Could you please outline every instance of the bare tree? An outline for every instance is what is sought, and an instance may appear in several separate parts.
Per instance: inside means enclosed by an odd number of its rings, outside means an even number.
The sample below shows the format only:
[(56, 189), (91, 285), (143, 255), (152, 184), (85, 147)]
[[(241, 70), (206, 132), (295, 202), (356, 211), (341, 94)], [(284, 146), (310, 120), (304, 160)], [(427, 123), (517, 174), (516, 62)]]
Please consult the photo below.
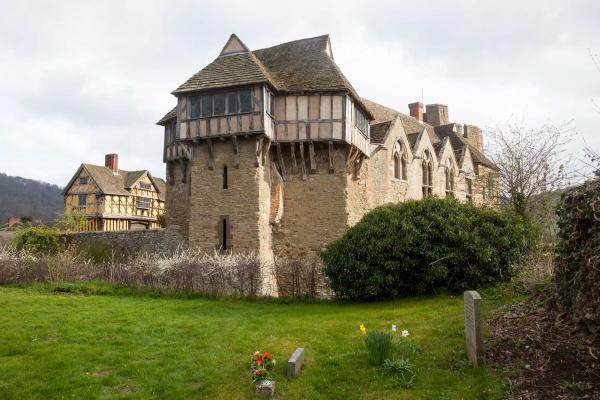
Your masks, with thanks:
[(491, 131), (492, 147), (490, 156), (499, 169), (500, 189), (501, 198), (506, 199), (514, 208), (517, 212), (523, 215), (528, 214), (529, 207), (533, 196), (555, 191), (568, 185), (572, 175), (565, 158), (565, 147), (572, 139), (574, 132), (570, 123), (559, 126), (546, 124), (534, 129), (526, 127), (523, 123), (519, 124), (510, 123), (503, 126), (499, 126)]
[[(588, 47), (588, 52), (593, 63), (597, 71), (600, 72), (600, 56), (596, 53), (595, 53), (589, 48)], [(600, 113), (600, 103), (594, 99), (592, 98), (591, 100), (593, 108), (599, 113)]]

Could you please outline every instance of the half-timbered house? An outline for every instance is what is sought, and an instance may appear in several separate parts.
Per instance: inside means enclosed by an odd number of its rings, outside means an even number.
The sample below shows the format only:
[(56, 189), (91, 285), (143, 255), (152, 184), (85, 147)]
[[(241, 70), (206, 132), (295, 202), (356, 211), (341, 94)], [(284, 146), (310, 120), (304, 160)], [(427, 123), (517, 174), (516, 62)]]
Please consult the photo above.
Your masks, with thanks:
[(65, 206), (65, 214), (73, 218), (75, 229), (82, 231), (115, 231), (160, 228), (158, 217), (165, 214), (165, 183), (162, 179), (153, 177), (147, 170), (127, 171), (118, 168), (118, 154), (108, 154), (105, 158), (105, 166), (82, 163), (63, 191)]
[(449, 196), (478, 204), (496, 204), (498, 200), (496, 168), (483, 154), (483, 137), (479, 127), (449, 122), (447, 106), (439, 104), (410, 104), (408, 115), (360, 97), (335, 63), (329, 35), (300, 40), (252, 51), (235, 35), (231, 36), (218, 57), (172, 92), (178, 104), (157, 123), (164, 127), (164, 161), (166, 165), (167, 225), (179, 225), (189, 245), (210, 252), (216, 250), (253, 251), (270, 260), (275, 255), (295, 257), (318, 251), (356, 222), (368, 211), (381, 204), (432, 195)]

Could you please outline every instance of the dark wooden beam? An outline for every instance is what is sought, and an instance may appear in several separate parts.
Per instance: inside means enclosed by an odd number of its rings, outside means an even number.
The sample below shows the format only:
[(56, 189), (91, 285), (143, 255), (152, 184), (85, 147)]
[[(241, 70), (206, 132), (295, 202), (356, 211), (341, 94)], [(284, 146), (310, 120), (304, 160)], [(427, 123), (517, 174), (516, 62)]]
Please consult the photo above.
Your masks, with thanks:
[(303, 142), (299, 142), (298, 144), (300, 149), (301, 163), (301, 175), (303, 180), (307, 179), (306, 178), (306, 167), (304, 147), (304, 143)]
[(276, 145), (278, 161), (282, 174), (282, 178), (285, 182), (287, 179), (287, 175), (283, 157), (282, 145), (278, 142)]
[(292, 142), (290, 144), (291, 157), (292, 161), (292, 172), (294, 175), (297, 171), (297, 164), (295, 152), (295, 144), (296, 143)]
[(310, 141), (312, 142), (309, 142), (309, 154), (310, 168), (310, 172), (314, 174), (316, 171), (316, 162), (315, 157), (314, 142)]

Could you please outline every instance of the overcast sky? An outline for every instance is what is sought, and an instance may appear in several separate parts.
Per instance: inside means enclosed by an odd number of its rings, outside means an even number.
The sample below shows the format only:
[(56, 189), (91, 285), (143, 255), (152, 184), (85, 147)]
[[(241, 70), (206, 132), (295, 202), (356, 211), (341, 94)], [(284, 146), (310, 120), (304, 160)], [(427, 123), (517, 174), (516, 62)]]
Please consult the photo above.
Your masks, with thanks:
[(592, 99), (600, 103), (600, 72), (593, 64), (588, 49), (600, 54), (600, 1), (388, 1), (218, 1), (44, 1), (0, 0), (0, 172), (47, 181), (64, 187), (81, 162), (103, 164), (105, 153), (118, 152), (122, 169), (148, 169), (156, 176), (165, 177), (162, 161), (162, 129), (154, 123), (176, 104), (170, 92), (216, 57), (232, 32), (237, 34), (252, 50), (296, 39), (330, 33), (335, 60), (361, 96), (407, 113), (407, 103), (420, 100), (423, 93), (425, 103), (447, 103), (451, 120), (487, 128), (513, 120), (525, 120), (531, 127), (546, 122), (560, 124), (571, 119), (579, 135), (569, 148), (577, 159), (585, 142), (600, 150), (600, 113), (593, 108)]

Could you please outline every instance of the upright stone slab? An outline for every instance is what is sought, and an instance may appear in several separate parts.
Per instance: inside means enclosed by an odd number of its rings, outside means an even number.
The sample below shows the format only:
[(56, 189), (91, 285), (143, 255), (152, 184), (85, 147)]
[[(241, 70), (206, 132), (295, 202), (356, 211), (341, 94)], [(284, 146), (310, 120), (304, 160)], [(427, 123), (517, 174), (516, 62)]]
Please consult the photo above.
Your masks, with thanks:
[(256, 385), (256, 395), (259, 397), (266, 397), (270, 398), (274, 397), (275, 393), (275, 382), (271, 380), (265, 380), (258, 382)]
[(298, 376), (304, 360), (304, 348), (297, 348), (288, 361), (287, 375), (288, 379), (292, 379)]
[(477, 291), (464, 291), (464, 298), (465, 331), (467, 351), (469, 359), (474, 366), (478, 367), (482, 365), (484, 361), (484, 353), (483, 320), (483, 310), (481, 297)]

